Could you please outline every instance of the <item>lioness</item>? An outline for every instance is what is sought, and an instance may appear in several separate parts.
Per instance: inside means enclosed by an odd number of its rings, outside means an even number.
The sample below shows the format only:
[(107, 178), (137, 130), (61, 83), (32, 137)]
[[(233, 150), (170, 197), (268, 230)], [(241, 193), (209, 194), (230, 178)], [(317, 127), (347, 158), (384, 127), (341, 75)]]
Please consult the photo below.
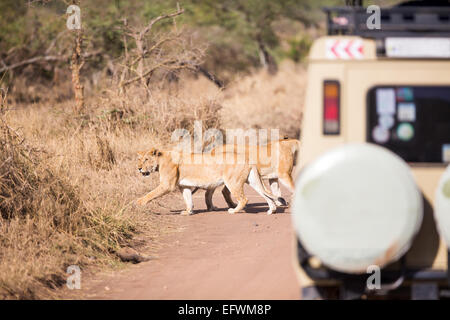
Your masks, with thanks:
[[(211, 150), (211, 154), (226, 152), (236, 152), (245, 157), (245, 161), (256, 164), (262, 178), (268, 179), (273, 194), (280, 198), (281, 192), (279, 185), (278, 180), (292, 192), (294, 191), (294, 183), (291, 176), (293, 168), (296, 162), (296, 159), (300, 145), (300, 141), (296, 139), (282, 139), (284, 140), (272, 141), (264, 145), (236, 145), (221, 145), (216, 147)], [(222, 191), (225, 200), (230, 207), (236, 207), (230, 196), (230, 192), (225, 186)], [(205, 201), (208, 207), (214, 208), (212, 201), (212, 197), (215, 189), (210, 189), (205, 194)], [(275, 201), (277, 205), (281, 205), (282, 202)]]
[[(190, 153), (185, 153), (177, 151), (164, 151), (153, 148), (148, 151), (139, 152), (138, 167), (139, 172), (145, 176), (157, 171), (160, 173), (160, 185), (144, 196), (138, 199), (136, 204), (143, 205), (154, 199), (179, 188), (182, 192), (186, 205), (186, 210), (181, 213), (184, 215), (192, 214), (193, 207), (192, 196), (192, 190), (199, 188), (208, 190), (216, 188), (221, 185), (225, 185), (238, 201), (237, 207), (228, 209), (228, 212), (233, 214), (242, 210), (248, 201), (244, 193), (243, 187), (246, 182), (267, 201), (269, 206), (268, 215), (277, 209), (274, 200), (283, 203), (284, 199), (275, 196), (264, 188), (260, 175), (256, 166), (247, 163), (237, 164), (230, 164), (225, 161), (226, 152), (215, 152), (215, 155), (206, 155)], [(199, 156), (202, 157), (201, 164), (194, 158)]]

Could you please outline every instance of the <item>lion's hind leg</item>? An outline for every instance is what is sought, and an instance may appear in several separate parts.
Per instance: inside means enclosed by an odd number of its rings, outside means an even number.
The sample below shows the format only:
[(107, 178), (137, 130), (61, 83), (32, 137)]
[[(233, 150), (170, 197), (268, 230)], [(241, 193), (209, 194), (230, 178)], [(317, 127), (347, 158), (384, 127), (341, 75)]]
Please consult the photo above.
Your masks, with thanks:
[(207, 208), (208, 211), (217, 211), (220, 209), (216, 207), (215, 207), (212, 200), (215, 189), (216, 188), (209, 188), (211, 189), (207, 189), (205, 193), (205, 201)]
[[(277, 178), (272, 178), (268, 180), (271, 188), (272, 194), (280, 198), (282, 197), (281, 190), (279, 184), (279, 182)], [(277, 206), (281, 206), (284, 204), (280, 201), (276, 200), (275, 202)]]
[(238, 205), (234, 208), (230, 208), (229, 207), (228, 212), (232, 214), (239, 212), (245, 207), (248, 201), (248, 200), (245, 196), (243, 188), (244, 184), (239, 184), (225, 183), (225, 185), (230, 191), (233, 196), (238, 200)]
[(295, 190), (295, 185), (293, 181), (291, 176), (289, 174), (285, 174), (280, 176), (279, 175), (279, 179), (283, 185), (287, 187), (290, 190), (288, 191), (294, 192)]
[(266, 191), (263, 184), (259, 173), (256, 167), (253, 167), (250, 172), (248, 178), (248, 182), (251, 187), (259, 194), (264, 198), (269, 206), (269, 211), (268, 209), (267, 214), (272, 214), (275, 210), (276, 212), (276, 206), (274, 200), (281, 202), (285, 200), (280, 197), (275, 196)]

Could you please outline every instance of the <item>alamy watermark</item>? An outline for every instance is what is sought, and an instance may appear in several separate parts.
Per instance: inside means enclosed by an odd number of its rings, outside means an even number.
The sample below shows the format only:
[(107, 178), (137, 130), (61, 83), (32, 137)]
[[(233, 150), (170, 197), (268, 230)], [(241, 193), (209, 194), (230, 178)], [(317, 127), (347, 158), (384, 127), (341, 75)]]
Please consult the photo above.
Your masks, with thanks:
[(81, 11), (79, 6), (75, 5), (71, 5), (67, 8), (66, 13), (69, 15), (66, 22), (66, 25), (69, 30), (80, 30), (81, 28)]
[(366, 286), (368, 290), (380, 290), (381, 288), (381, 270), (379, 266), (377, 265), (371, 265), (367, 267), (366, 273), (371, 274), (368, 278), (366, 282)]
[(172, 151), (176, 151), (172, 155), (176, 158), (180, 153), (193, 155), (184, 159), (184, 163), (205, 164), (247, 164), (276, 165), (278, 162), (278, 145), (271, 142), (280, 140), (279, 129), (227, 129), (223, 131), (215, 128), (210, 128), (203, 133), (202, 121), (194, 121), (193, 137), (187, 129), (177, 129), (172, 133), (171, 140), (173, 146)]
[(71, 290), (77, 289), (77, 290), (81, 289), (81, 270), (79, 266), (75, 265), (71, 265), (67, 267), (66, 273), (69, 274), (69, 275), (66, 281), (66, 286)]
[(377, 5), (371, 5), (367, 7), (366, 12), (369, 14), (371, 14), (366, 21), (366, 25), (369, 30), (380, 29), (381, 29), (381, 8)]

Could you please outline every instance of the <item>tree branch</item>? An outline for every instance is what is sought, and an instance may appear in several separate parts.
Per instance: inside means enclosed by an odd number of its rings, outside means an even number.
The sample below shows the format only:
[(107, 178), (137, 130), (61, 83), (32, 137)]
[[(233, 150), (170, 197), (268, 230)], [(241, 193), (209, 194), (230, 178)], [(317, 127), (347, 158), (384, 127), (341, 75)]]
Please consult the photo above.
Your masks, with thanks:
[(160, 63), (157, 64), (142, 74), (142, 75), (143, 76), (139, 75), (120, 84), (121, 87), (123, 87), (139, 80), (145, 78), (159, 68), (164, 67), (168, 67), (168, 65), (173, 64), (177, 62), (178, 61), (174, 59), (172, 60), (164, 61)]
[(184, 9), (177, 8), (177, 12), (176, 12), (169, 14), (159, 16), (151, 20), (147, 26), (140, 32), (139, 33), (139, 37), (141, 38), (151, 29), (154, 24), (161, 20), (174, 17), (182, 14), (183, 12), (184, 14)]
[[(38, 56), (18, 62), (14, 64), (8, 65), (4, 65), (4, 66), (0, 68), (0, 73), (14, 69), (25, 65), (37, 63), (43, 61), (62, 61), (66, 60), (71, 56), (68, 54), (66, 55), (52, 55)], [(90, 52), (83, 54), (83, 58), (87, 58), (89, 57), (98, 55), (102, 53), (102, 50), (95, 50), (97, 51)]]
[(26, 65), (36, 63), (42, 61), (60, 61), (64, 60), (68, 58), (68, 56), (55, 56), (49, 55), (47, 56), (39, 56), (28, 59), (11, 65), (0, 68), (0, 73), (7, 71)]

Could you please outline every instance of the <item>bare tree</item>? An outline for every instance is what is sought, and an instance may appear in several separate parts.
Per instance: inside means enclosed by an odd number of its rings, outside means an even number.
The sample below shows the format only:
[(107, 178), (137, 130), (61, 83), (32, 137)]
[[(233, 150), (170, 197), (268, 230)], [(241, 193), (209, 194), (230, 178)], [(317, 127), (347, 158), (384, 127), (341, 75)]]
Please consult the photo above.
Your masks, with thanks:
[(151, 20), (147, 25), (140, 29), (128, 25), (127, 20), (124, 20), (124, 34), (129, 37), (134, 41), (135, 45), (131, 50), (124, 38), (124, 43), (125, 51), (124, 60), (122, 64), (123, 68), (119, 83), (120, 90), (123, 91), (126, 86), (139, 81), (150, 92), (148, 85), (150, 80), (156, 71), (162, 70), (168, 72), (172, 72), (184, 69), (188, 69), (194, 71), (199, 71), (199, 66), (204, 55), (204, 50), (193, 45), (183, 34), (183, 32), (178, 30), (175, 23), (173, 29), (169, 32), (157, 33), (149, 34), (155, 24), (163, 20), (170, 19), (174, 19), (185, 11), (178, 6), (177, 11), (167, 14), (161, 15)]
[[(87, 57), (100, 54), (103, 51), (99, 50), (88, 53), (83, 52), (83, 29), (81, 27), (70, 31), (73, 35), (73, 45), (70, 53), (67, 52), (67, 48), (64, 48), (56, 53), (52, 53), (56, 47), (56, 43), (61, 39), (63, 35), (67, 34), (67, 30), (60, 32), (57, 37), (54, 38), (47, 49), (44, 53), (24, 60), (7, 65), (4, 61), (0, 61), (2, 65), (0, 68), (0, 73), (2, 73), (31, 64), (46, 62), (52, 62), (65, 61), (70, 58), (70, 66), (72, 77), (72, 82), (75, 99), (75, 107), (78, 112), (82, 112), (85, 108), (84, 97), (84, 87), (80, 78), (80, 72), (84, 65)], [(81, 0), (60, 0), (68, 6), (72, 5), (81, 6)], [(28, 5), (32, 5), (35, 3), (47, 3), (53, 0), (29, 0)]]
[[(74, 43), (73, 45), (70, 66), (72, 77), (72, 81), (73, 89), (75, 97), (75, 104), (77, 112), (83, 112), (85, 108), (84, 91), (84, 87), (80, 79), (80, 72), (84, 65), (85, 61), (82, 51), (83, 39), (83, 30), (80, 25), (78, 29), (74, 29), (72, 32), (74, 35)], [(71, 4), (80, 7), (81, 5), (81, 0), (72, 0), (71, 2), (64, 0), (67, 5)]]
[(80, 71), (86, 62), (82, 53), (82, 31), (81, 29), (76, 32), (74, 39), (74, 45), (71, 60), (70, 66), (72, 74), (72, 81), (75, 98), (76, 108), (77, 112), (81, 112), (85, 109), (84, 96), (84, 87), (80, 80)]

